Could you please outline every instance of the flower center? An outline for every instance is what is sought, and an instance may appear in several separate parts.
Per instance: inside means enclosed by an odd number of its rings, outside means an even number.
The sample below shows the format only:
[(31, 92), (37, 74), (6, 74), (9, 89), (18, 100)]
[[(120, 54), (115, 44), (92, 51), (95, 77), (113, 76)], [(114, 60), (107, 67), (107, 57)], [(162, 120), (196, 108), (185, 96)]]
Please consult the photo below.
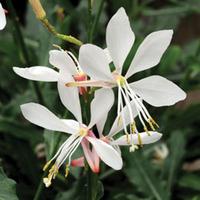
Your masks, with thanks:
[(158, 125), (153, 119), (150, 115), (139, 96), (137, 96), (137, 95), (130, 86), (125, 78), (117, 73), (118, 72), (114, 72), (113, 75), (116, 81), (118, 88), (118, 107), (117, 111), (118, 119), (118, 124), (123, 124), (124, 131), (127, 136), (127, 143), (129, 143), (128, 133), (127, 128), (127, 119), (125, 112), (124, 106), (126, 106), (130, 119), (130, 133), (136, 133), (138, 136), (138, 142), (140, 146), (142, 146), (142, 142), (140, 136), (140, 135), (136, 127), (135, 119), (134, 119), (136, 116), (135, 112), (137, 112), (139, 119), (143, 126), (144, 131), (149, 135), (150, 135), (148, 128), (146, 124), (148, 124), (151, 130), (155, 131), (155, 127), (159, 127)]
[(80, 136), (85, 137), (88, 133), (88, 129), (84, 128), (80, 128), (79, 133)]

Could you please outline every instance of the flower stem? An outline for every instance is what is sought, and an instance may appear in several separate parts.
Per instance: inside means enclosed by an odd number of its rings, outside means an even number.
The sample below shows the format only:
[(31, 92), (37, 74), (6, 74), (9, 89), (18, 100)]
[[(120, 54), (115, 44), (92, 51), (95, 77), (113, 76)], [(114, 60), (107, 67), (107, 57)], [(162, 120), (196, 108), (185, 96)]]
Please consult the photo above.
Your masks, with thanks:
[[(10, 10), (9, 14), (10, 13), (13, 23), (16, 37), (17, 37), (17, 41), (19, 42), (19, 45), (21, 49), (21, 51), (23, 55), (26, 65), (31, 65), (31, 64), (28, 53), (23, 37), (21, 30), (18, 23), (18, 18), (14, 6), (13, 8), (12, 0), (8, 0), (7, 3), (9, 11)], [(32, 86), (37, 97), (39, 103), (44, 104), (44, 100), (42, 94), (38, 85), (36, 82), (32, 82)]]
[[(43, 178), (41, 178), (41, 179), (37, 188), (37, 190), (33, 199), (34, 200), (39, 200), (42, 192), (44, 189), (44, 187)], [(43, 177), (46, 177), (48, 173), (46, 170), (45, 172), (44, 172), (42, 177)]]
[(92, 172), (90, 168), (88, 166), (87, 177), (87, 200), (96, 200), (98, 188), (97, 189), (98, 185), (98, 175)]
[(65, 41), (69, 42), (78, 46), (81, 46), (83, 43), (81, 41), (74, 37), (70, 35), (68, 35), (62, 34), (57, 32), (55, 28), (48, 20), (46, 16), (46, 13), (40, 1), (41, 0), (29, 0), (29, 4), (30, 3), (37, 18), (37, 19), (41, 21), (41, 22), (47, 30), (58, 38)]
[(102, 10), (104, 2), (104, 0), (101, 0), (99, 4), (98, 10), (93, 22), (91, 26), (91, 28), (89, 38), (89, 42), (92, 43), (93, 41), (94, 34), (98, 23), (99, 21), (99, 20)]
[(81, 41), (74, 37), (70, 35), (65, 35), (57, 32), (54, 26), (50, 24), (50, 23), (46, 17), (42, 19), (40, 19), (40, 20), (44, 26), (45, 28), (46, 26), (47, 30), (58, 38), (65, 41), (69, 42), (78, 46), (81, 46), (83, 43)]

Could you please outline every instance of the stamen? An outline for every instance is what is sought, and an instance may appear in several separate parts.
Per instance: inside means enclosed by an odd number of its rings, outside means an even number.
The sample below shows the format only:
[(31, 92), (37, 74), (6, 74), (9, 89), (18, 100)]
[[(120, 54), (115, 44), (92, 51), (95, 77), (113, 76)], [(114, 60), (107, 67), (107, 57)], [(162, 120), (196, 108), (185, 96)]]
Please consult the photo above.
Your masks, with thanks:
[(58, 166), (54, 164), (49, 171), (49, 173), (47, 177), (43, 178), (43, 181), (46, 187), (49, 187), (51, 184), (52, 179), (56, 179), (55, 178), (58, 173)]
[(148, 123), (153, 131), (155, 131), (155, 129), (150, 119), (148, 119)]
[(121, 114), (118, 118), (117, 125), (120, 126), (122, 122), (122, 119)]
[(136, 126), (135, 121), (130, 124), (131, 133), (135, 133), (136, 130)]
[(146, 132), (149, 137), (150, 135), (150, 134), (146, 126), (143, 127), (145, 128), (143, 128), (145, 132)]
[(43, 171), (47, 171), (46, 170), (49, 166), (51, 164), (52, 160), (48, 161), (45, 165), (44, 164)]
[(69, 166), (70, 165), (66, 164), (65, 173), (65, 177), (66, 179), (69, 174)]
[(150, 121), (158, 128), (159, 128), (159, 126), (152, 117), (150, 117)]
[(138, 135), (138, 142), (141, 147), (143, 146), (142, 141), (140, 134), (141, 133), (136, 134)]

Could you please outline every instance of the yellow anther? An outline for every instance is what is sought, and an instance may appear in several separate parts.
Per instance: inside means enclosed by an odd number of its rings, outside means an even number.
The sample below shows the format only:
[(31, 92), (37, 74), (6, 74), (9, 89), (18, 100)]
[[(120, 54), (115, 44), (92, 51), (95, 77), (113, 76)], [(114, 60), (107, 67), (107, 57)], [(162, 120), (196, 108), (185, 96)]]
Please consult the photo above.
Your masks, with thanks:
[(51, 162), (51, 160), (49, 161), (44, 165), (43, 170), (44, 171), (48, 168)]
[(139, 133), (137, 134), (138, 136), (138, 142), (141, 147), (143, 146), (141, 137)]
[(155, 129), (150, 119), (149, 118), (148, 123), (149, 125), (154, 132), (155, 130)]
[(55, 178), (58, 173), (58, 169), (57, 165), (54, 164), (49, 171), (49, 173), (47, 177), (43, 178), (43, 182), (47, 188), (48, 187), (52, 184), (51, 183), (52, 179), (56, 179)]
[(120, 115), (118, 118), (117, 124), (119, 127), (122, 123), (122, 117)]
[(158, 129), (159, 127), (159, 126), (152, 117), (151, 119), (150, 117), (150, 120), (153, 124), (157, 126)]
[(65, 177), (66, 179), (69, 173), (69, 166), (70, 165), (66, 164), (65, 173)]
[(88, 134), (88, 130), (84, 128), (80, 128), (79, 133), (79, 135), (84, 137), (85, 136)]
[(136, 129), (135, 121), (134, 123), (133, 121), (130, 125), (131, 133), (135, 133)]
[(144, 126), (143, 130), (144, 128), (144, 130), (148, 135), (149, 137), (150, 135), (150, 134), (146, 126)]

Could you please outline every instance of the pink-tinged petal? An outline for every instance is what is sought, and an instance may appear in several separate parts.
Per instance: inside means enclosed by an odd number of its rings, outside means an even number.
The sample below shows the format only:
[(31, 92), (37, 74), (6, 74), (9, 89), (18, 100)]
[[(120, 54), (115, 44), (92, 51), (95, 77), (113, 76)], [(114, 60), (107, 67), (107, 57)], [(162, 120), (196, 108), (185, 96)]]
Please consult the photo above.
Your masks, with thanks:
[(61, 70), (60, 70), (58, 82), (58, 90), (60, 98), (64, 106), (76, 117), (77, 121), (82, 122), (82, 117), (80, 103), (79, 97), (78, 88), (74, 87), (67, 87), (65, 86), (66, 82), (74, 81), (73, 77), (65, 71)]
[(56, 82), (58, 81), (58, 77), (59, 73), (56, 71), (50, 68), (42, 66), (33, 66), (35, 67), (23, 68), (13, 67), (14, 72), (18, 75), (22, 77), (30, 80), (39, 81), (52, 82)]
[(109, 66), (109, 62), (105, 53), (100, 47), (90, 44), (84, 44), (86, 45), (82, 45), (79, 52), (79, 61), (82, 68), (85, 73), (90, 76), (91, 79), (96, 80), (112, 80), (113, 78), (113, 76), (110, 70)]
[(108, 113), (112, 106), (114, 102), (114, 94), (112, 90), (111, 89), (107, 89), (103, 88), (96, 91), (95, 94), (94, 98), (91, 103), (91, 118), (90, 123), (88, 127), (90, 128), (94, 126), (98, 121), (100, 121), (103, 116), (107, 113)]
[[(79, 73), (73, 76), (75, 81), (77, 82), (78, 80), (78, 82), (81, 81), (87, 81), (87, 75), (84, 73)], [(79, 88), (79, 93), (80, 95), (84, 95), (87, 91), (87, 87), (79, 87), (78, 90)]]
[(76, 133), (75, 129), (69, 124), (68, 125), (66, 124), (60, 119), (45, 107), (39, 104), (35, 103), (28, 103), (20, 106), (22, 113), (25, 118), (32, 123), (49, 130), (65, 132), (66, 133), (72, 133), (70, 134)]
[(67, 54), (68, 53), (62, 50), (51, 50), (49, 53), (49, 60), (50, 64), (51, 64), (55, 67), (61, 70), (65, 71), (70, 74), (73, 75), (75, 75), (77, 73), (77, 69), (75, 64), (71, 57)]
[[(140, 140), (138, 139), (138, 135), (136, 134), (129, 134), (128, 138), (130, 139), (128, 140), (127, 141), (127, 137), (128, 136), (124, 135), (115, 140), (110, 142), (112, 146), (113, 145), (123, 145), (121, 146), (136, 144), (134, 145), (138, 145), (140, 144)], [(157, 132), (149, 131), (149, 135), (145, 132), (139, 133), (140, 135), (140, 137), (142, 144), (149, 144), (159, 141), (162, 136), (162, 134)]]
[(129, 84), (136, 94), (137, 94), (145, 101), (150, 104), (157, 107), (162, 106), (169, 106), (174, 104), (179, 101), (184, 100), (186, 97), (186, 93), (180, 88), (177, 85), (163, 77), (156, 75), (155, 75), (140, 80), (132, 83), (133, 84)]
[(93, 146), (93, 147), (96, 151), (101, 160), (106, 164), (116, 170), (120, 170), (121, 169), (123, 164), (122, 159), (118, 152), (110, 145), (106, 143), (99, 139), (95, 138), (94, 138), (87, 136), (86, 138)]
[(94, 173), (99, 173), (100, 170), (99, 165), (98, 157), (96, 157), (95, 153), (90, 150), (89, 142), (84, 138), (81, 143), (84, 153), (86, 159), (91, 169)]
[(139, 47), (131, 64), (127, 72), (126, 77), (127, 78), (138, 72), (148, 69), (155, 66), (159, 63), (162, 56), (169, 45), (171, 41), (173, 32), (173, 30), (160, 30), (162, 31), (157, 31), (152, 33), (147, 36)]
[(80, 157), (80, 158), (75, 159), (71, 161), (71, 166), (76, 167), (84, 167), (85, 166), (84, 161), (84, 157)]
[(0, 2), (0, 30), (4, 29), (6, 25), (6, 19), (5, 12)]
[(118, 68), (119, 73), (121, 72), (123, 64), (125, 60), (133, 45), (135, 38), (135, 36), (130, 26), (130, 23), (127, 15), (124, 9), (125, 8), (120, 8), (116, 13), (110, 20), (107, 26), (106, 33), (106, 41), (108, 50), (117, 70)]

